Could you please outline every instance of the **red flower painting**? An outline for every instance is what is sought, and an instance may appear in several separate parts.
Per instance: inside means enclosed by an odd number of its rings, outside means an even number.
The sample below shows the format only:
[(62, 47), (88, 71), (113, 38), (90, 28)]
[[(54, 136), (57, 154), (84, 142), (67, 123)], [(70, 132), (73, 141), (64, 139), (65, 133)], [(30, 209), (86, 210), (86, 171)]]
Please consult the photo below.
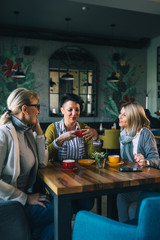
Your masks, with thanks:
[(133, 102), (135, 101), (135, 98), (131, 97), (130, 99), (126, 94), (123, 98), (123, 99), (120, 104), (121, 106), (126, 103)]
[(7, 59), (5, 63), (5, 65), (3, 65), (1, 69), (4, 74), (6, 78), (10, 78), (13, 72), (15, 72), (18, 67), (20, 71), (21, 67), (21, 64), (13, 64), (13, 61), (9, 59)]

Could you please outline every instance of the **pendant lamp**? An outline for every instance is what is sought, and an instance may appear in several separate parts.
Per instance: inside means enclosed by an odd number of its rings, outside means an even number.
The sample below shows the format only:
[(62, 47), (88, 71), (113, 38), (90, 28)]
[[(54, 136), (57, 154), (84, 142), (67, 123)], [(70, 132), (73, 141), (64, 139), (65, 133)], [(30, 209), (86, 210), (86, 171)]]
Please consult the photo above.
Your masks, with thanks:
[[(70, 73), (69, 69), (71, 64), (71, 60), (69, 55), (66, 51), (66, 55), (68, 60), (66, 66), (67, 64), (67, 71), (63, 76), (62, 74), (61, 80), (71, 81), (74, 80), (74, 76), (71, 74)], [(69, 35), (69, 23), (71, 20), (71, 18), (67, 17), (65, 19), (67, 27), (67, 31)]]
[(19, 67), (17, 67), (16, 71), (13, 72), (11, 77), (14, 78), (25, 78), (25, 76), (23, 71), (20, 71)]
[(67, 72), (67, 73), (62, 76), (61, 79), (64, 80), (74, 80), (73, 74), (72, 76), (71, 74)]
[(56, 83), (54, 81), (53, 82), (51, 77), (49, 83), (50, 87), (52, 87), (56, 85)]
[[(19, 78), (20, 79), (21, 78), (25, 78), (25, 75), (23, 71), (20, 71), (19, 65), (16, 69), (17, 70), (14, 69), (12, 74), (11, 77), (16, 79)], [(16, 24), (17, 26), (18, 19), (18, 15), (21, 13), (18, 11), (14, 11), (14, 13), (16, 17)]]
[(82, 85), (85, 86), (92, 86), (92, 84), (88, 82), (86, 82)]
[(114, 72), (113, 71), (111, 76), (107, 78), (107, 81), (114, 82), (118, 82), (120, 80), (116, 77), (116, 73)]
[[(118, 82), (119, 80), (116, 75), (116, 72), (113, 71), (111, 75), (112, 76), (107, 77), (107, 81), (112, 82)], [(116, 25), (117, 24), (112, 24), (110, 25), (112, 32), (112, 39), (114, 39), (114, 29)], [(113, 57), (114, 62), (118, 61), (119, 57), (119, 54), (115, 54), (114, 52)], [(112, 50), (113, 52), (113, 48), (112, 46)]]

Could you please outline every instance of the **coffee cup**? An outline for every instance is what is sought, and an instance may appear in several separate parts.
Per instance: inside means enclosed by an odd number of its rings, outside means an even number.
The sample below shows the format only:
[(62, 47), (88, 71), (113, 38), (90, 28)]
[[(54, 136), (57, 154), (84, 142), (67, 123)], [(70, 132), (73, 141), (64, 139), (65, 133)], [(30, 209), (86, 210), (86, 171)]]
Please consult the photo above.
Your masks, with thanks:
[(79, 138), (80, 138), (84, 137), (82, 135), (82, 133), (86, 131), (87, 130), (76, 130), (76, 133)]
[(118, 155), (109, 155), (108, 158), (109, 162), (112, 163), (118, 163), (120, 159), (120, 156)]
[(75, 164), (75, 160), (63, 160), (63, 168), (70, 169), (74, 168)]

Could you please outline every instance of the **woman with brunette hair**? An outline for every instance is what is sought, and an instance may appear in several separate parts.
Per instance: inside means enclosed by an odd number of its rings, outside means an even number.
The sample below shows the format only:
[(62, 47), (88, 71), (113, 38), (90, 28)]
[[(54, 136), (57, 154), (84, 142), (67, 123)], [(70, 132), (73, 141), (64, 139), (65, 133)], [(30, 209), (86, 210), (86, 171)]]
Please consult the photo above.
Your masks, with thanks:
[(47, 239), (53, 239), (54, 234), (53, 231), (53, 205), (47, 195), (33, 192), (33, 186), (36, 180), (38, 167), (45, 167), (48, 162), (48, 151), (45, 145), (45, 138), (37, 117), (40, 112), (39, 96), (32, 91), (22, 88), (17, 88), (9, 96), (7, 100), (7, 109), (0, 119), (0, 196), (0, 200), (18, 201), (23, 207), (31, 227), (32, 239), (42, 240)]
[[(86, 124), (78, 121), (80, 114), (81, 109), (82, 111), (82, 99), (78, 95), (72, 94), (68, 94), (63, 96), (61, 103), (61, 111), (63, 115), (63, 119), (57, 122), (50, 124), (47, 129), (45, 135), (47, 139), (47, 143), (49, 152), (49, 159), (52, 161), (56, 161), (61, 162), (66, 159), (72, 159), (76, 160), (76, 161), (80, 159), (91, 158), (93, 152), (101, 150), (101, 143), (96, 130), (90, 127)], [(88, 210), (92, 209), (94, 202), (92, 198), (91, 199), (77, 200), (73, 201), (73, 212), (75, 213), (78, 211), (83, 209)], [(83, 129), (82, 138), (79, 138), (77, 135), (76, 130), (80, 130)]]
[[(119, 140), (120, 140), (120, 150), (121, 158), (134, 162), (137, 162), (140, 167), (147, 167), (147, 166), (156, 168), (160, 168), (160, 162), (156, 142), (154, 136), (150, 130), (150, 122), (146, 116), (143, 107), (138, 103), (128, 103), (123, 105), (119, 116), (119, 125), (122, 131), (121, 132)], [(119, 220), (122, 222), (126, 221), (134, 217), (136, 203), (138, 199), (140, 192), (131, 192), (122, 194), (118, 194), (117, 199), (117, 203)]]
[[(47, 143), (49, 152), (49, 159), (52, 161), (56, 161), (60, 162), (66, 159), (73, 159), (77, 161), (78, 159), (91, 158), (93, 152), (101, 150), (101, 143), (99, 139), (97, 131), (86, 124), (78, 121), (80, 114), (81, 109), (82, 111), (82, 99), (78, 95), (74, 94), (67, 94), (62, 97), (61, 104), (61, 111), (63, 115), (63, 119), (57, 122), (50, 124), (47, 129), (45, 135), (47, 139)], [(82, 134), (84, 138), (79, 138), (77, 135), (76, 130), (82, 130), (80, 129), (86, 130)]]

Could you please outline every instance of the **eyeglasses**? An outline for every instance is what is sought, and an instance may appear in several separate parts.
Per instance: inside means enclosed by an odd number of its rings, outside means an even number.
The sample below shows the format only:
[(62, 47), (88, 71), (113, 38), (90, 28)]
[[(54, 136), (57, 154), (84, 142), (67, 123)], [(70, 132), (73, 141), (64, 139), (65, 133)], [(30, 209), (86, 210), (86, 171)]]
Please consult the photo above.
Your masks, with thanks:
[(37, 108), (37, 110), (40, 110), (40, 104), (31, 104), (26, 106), (33, 106)]

